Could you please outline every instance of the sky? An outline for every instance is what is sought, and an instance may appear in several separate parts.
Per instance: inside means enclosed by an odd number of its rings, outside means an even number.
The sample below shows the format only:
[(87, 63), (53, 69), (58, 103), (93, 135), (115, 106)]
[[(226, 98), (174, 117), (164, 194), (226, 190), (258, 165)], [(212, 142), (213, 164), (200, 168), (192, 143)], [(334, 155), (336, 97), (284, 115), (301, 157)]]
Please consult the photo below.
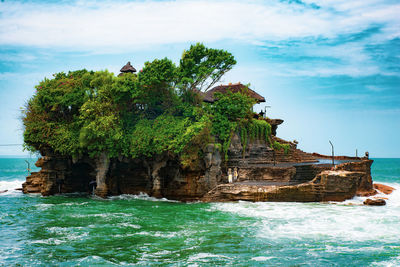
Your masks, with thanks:
[(331, 0), (311, 1), (307, 0), (225, 1), (206, 0), (197, 1), (15, 1), (2, 0), (0, 4), (0, 155), (25, 155), (22, 146), (1, 146), (3, 144), (23, 144), (21, 109), (34, 92), (34, 86), (45, 77), (51, 78), (53, 73), (86, 68), (90, 70), (108, 70), (116, 74), (123, 65), (129, 60), (136, 69), (141, 69), (145, 61), (167, 57), (178, 63), (182, 51), (198, 41), (209, 47), (229, 50), (235, 57), (238, 64), (222, 79), (221, 83), (237, 82), (250, 83), (250, 87), (265, 97), (268, 102), (254, 107), (257, 112), (267, 106), (267, 115), (271, 118), (283, 118), (284, 122), (278, 129), (278, 136), (287, 140), (298, 140), (299, 148), (308, 152), (331, 153), (330, 140), (334, 145), (336, 155), (363, 155), (367, 150), (371, 157), (400, 157), (400, 1), (353, 0)]

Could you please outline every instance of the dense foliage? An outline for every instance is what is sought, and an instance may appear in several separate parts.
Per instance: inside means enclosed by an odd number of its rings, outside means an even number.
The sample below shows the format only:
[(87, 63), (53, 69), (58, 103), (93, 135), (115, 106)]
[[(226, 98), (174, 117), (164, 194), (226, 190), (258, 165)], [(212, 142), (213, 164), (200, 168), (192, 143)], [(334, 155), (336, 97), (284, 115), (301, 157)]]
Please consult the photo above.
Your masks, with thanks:
[(178, 66), (167, 58), (146, 62), (138, 74), (126, 74), (116, 77), (107, 71), (92, 71), (82, 70), (55, 74), (53, 79), (45, 79), (36, 86), (36, 92), (27, 104), (23, 115), (25, 147), (32, 152), (49, 148), (62, 155), (77, 156), (87, 154), (92, 157), (104, 153), (111, 157), (123, 156), (132, 158), (145, 157), (152, 157), (158, 154), (174, 155), (180, 158), (183, 165), (190, 166), (202, 152), (202, 148), (210, 142), (219, 143), (226, 155), (232, 135), (235, 131), (241, 133), (242, 143), (247, 144), (247, 135), (251, 138), (264, 138), (268, 143), (272, 127), (265, 121), (252, 119), (252, 108), (254, 100), (242, 93), (230, 93), (218, 95), (218, 100), (213, 104), (202, 103), (200, 90), (205, 91), (219, 80), (236, 63), (232, 55), (226, 51), (207, 48), (201, 44), (191, 45), (189, 50), (185, 50)]

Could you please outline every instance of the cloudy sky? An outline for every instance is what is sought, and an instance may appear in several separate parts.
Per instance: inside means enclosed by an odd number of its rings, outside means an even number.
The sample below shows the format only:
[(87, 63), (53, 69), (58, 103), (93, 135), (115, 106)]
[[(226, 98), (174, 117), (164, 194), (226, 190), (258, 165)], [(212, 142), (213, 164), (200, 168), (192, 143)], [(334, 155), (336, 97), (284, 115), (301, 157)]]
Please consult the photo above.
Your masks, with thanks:
[[(177, 63), (183, 50), (193, 43), (201, 42), (210, 47), (227, 49), (238, 59), (235, 68), (223, 78), (223, 83), (234, 82), (251, 83), (251, 88), (267, 98), (268, 117), (285, 119), (284, 123), (278, 130), (278, 136), (288, 140), (298, 139), (300, 148), (309, 152), (330, 153), (329, 139), (334, 142), (336, 154), (354, 155), (357, 148), (360, 154), (369, 151), (372, 157), (400, 157), (400, 1), (342, 0), (302, 1), (298, 0), (244, 1), (35, 1), (12, 1), (2, 0), (0, 7), (0, 144), (22, 144), (22, 126), (20, 120), (20, 109), (33, 93), (35, 84), (56, 72), (86, 68), (95, 70), (106, 69), (117, 74), (122, 66), (129, 60), (138, 70), (146, 61), (167, 56)], [(24, 153), (20, 146), (5, 147), (0, 145), (0, 155), (20, 155)]]

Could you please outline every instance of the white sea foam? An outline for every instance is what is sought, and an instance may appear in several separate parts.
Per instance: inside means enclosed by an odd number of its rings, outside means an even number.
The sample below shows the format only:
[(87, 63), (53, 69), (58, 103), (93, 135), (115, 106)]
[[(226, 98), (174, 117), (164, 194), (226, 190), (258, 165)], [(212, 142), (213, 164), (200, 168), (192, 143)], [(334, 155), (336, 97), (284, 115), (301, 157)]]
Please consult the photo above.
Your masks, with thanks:
[[(372, 266), (379, 266), (392, 267), (396, 267), (400, 266), (400, 255), (398, 256), (396, 256), (387, 261), (379, 262), (374, 262), (373, 261)], [(400, 251), (400, 246), (398, 248)]]
[(253, 257), (252, 260), (257, 261), (266, 261), (274, 258), (276, 257), (267, 257), (263, 256), (259, 256), (257, 257)]
[(81, 240), (89, 235), (89, 233), (87, 232), (82, 232), (80, 233), (75, 230), (84, 229), (81, 227), (50, 227), (45, 229), (50, 232), (54, 237), (47, 239), (36, 240), (31, 242), (31, 243), (36, 244), (44, 244), (55, 245), (59, 245), (63, 243), (66, 243), (77, 240)]
[(43, 211), (55, 206), (55, 204), (43, 203), (39, 204), (35, 205), (35, 206), (38, 210), (42, 210)]
[(206, 262), (208, 262), (210, 258), (225, 259), (230, 259), (230, 257), (223, 255), (207, 253), (197, 253), (199, 254), (191, 255), (190, 255), (187, 261), (192, 264), (194, 263), (196, 265), (189, 265), (192, 266), (198, 266), (197, 263)]
[(85, 218), (96, 217), (110, 219), (127, 217), (131, 217), (132, 216), (131, 214), (121, 213), (97, 213), (95, 214), (75, 214), (69, 215), (70, 217), (77, 218)]
[(112, 196), (108, 198), (112, 200), (118, 199), (125, 200), (143, 200), (154, 201), (173, 202), (178, 202), (174, 200), (169, 200), (165, 198), (159, 198), (151, 197), (147, 194), (142, 192), (137, 195), (129, 194), (124, 194), (116, 196)]
[(80, 202), (82, 203), (76, 202), (72, 202), (74, 203), (62, 203), (57, 205), (64, 206), (79, 206), (86, 205), (90, 202)]
[(396, 207), (400, 207), (400, 183), (382, 183), (384, 184), (392, 187), (396, 189), (389, 195), (381, 194), (379, 194), (383, 197), (384, 197), (388, 198), (387, 203), (388, 206)]
[(396, 183), (390, 183), (382, 182), (382, 184), (390, 186), (396, 189), (389, 195), (383, 193), (378, 190), (378, 194), (375, 195), (371, 197), (354, 197), (353, 199), (347, 200), (343, 202), (332, 202), (332, 203), (348, 205), (363, 205), (363, 202), (368, 198), (374, 198), (372, 199), (382, 198), (386, 200), (387, 206), (396, 207), (400, 207), (400, 184)]
[[(99, 256), (88, 256), (78, 260), (79, 265), (73, 262), (70, 264), (69, 265), (67, 261), (66, 264), (66, 266), (71, 265), (77, 265), (82, 266), (80, 265), (87, 266), (85, 265), (89, 266), (93, 265), (94, 266), (100, 266), (98, 265), (105, 266), (115, 266), (120, 265), (109, 261), (108, 261), (103, 258)], [(122, 264), (125, 266), (132, 266), (129, 264)]]
[(118, 224), (118, 226), (127, 227), (136, 229), (140, 229), (141, 227), (142, 226), (138, 225), (127, 223), (122, 223)]
[[(397, 189), (391, 195), (379, 195), (376, 197), (384, 197), (388, 198), (386, 206), (377, 207), (361, 205), (365, 198), (357, 197), (349, 201), (338, 203), (280, 203), (264, 202), (252, 203), (248, 202), (230, 203), (224, 203), (212, 204), (215, 209), (240, 215), (246, 217), (253, 217), (257, 219), (255, 226), (258, 230), (256, 235), (261, 238), (266, 238), (270, 240), (277, 240), (288, 239), (305, 240), (309, 239), (318, 240), (340, 240), (351, 243), (356, 242), (383, 240), (381, 242), (391, 242), (398, 243), (400, 234), (400, 188), (399, 184), (391, 184), (385, 183)], [(350, 204), (361, 204), (359, 205), (348, 205)]]
[(86, 229), (83, 227), (49, 227), (45, 229), (50, 233), (59, 234), (67, 234), (76, 232), (76, 230), (82, 230)]
[(158, 237), (165, 238), (172, 238), (180, 235), (180, 232), (170, 232), (152, 231), (143, 231), (135, 233), (135, 235), (148, 236)]
[(26, 181), (24, 180), (18, 180), (6, 181), (2, 180), (1, 182), (0, 180), (0, 191), (8, 190), (6, 191), (8, 192), (2, 193), (0, 195), (0, 196), (4, 195), (17, 194), (21, 194), (21, 191), (15, 189), (23, 187), (22, 186), (22, 182), (23, 183)]

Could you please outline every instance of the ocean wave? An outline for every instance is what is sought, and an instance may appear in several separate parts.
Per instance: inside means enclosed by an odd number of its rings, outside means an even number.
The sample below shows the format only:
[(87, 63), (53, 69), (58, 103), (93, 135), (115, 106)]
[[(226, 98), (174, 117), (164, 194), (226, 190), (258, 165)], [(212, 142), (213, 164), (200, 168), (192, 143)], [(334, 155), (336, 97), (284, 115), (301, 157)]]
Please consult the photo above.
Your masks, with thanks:
[(394, 207), (400, 207), (400, 184), (398, 183), (392, 183), (382, 182), (382, 184), (392, 187), (395, 189), (391, 194), (385, 194), (377, 190), (378, 194), (368, 197), (361, 197), (357, 196), (351, 199), (347, 200), (343, 202), (331, 202), (331, 203), (347, 205), (363, 205), (363, 203), (366, 199), (371, 198), (376, 199), (381, 198), (386, 200), (387, 206)]
[[(373, 261), (372, 266), (379, 266), (392, 267), (396, 267), (400, 266), (400, 256), (396, 256), (387, 261), (378, 262), (374, 262)], [(400, 250), (400, 247), (399, 248)]]
[(51, 208), (55, 206), (55, 204), (43, 203), (35, 205), (36, 209), (42, 211), (44, 211)]
[(3, 193), (0, 193), (0, 196), (4, 195), (17, 194), (21, 194), (21, 191), (15, 189), (22, 188), (22, 183), (26, 182), (24, 181), (26, 180), (14, 180), (10, 181), (0, 181), (0, 192), (3, 191), (7, 191)]
[(275, 258), (277, 257), (272, 257), (258, 256), (259, 257), (255, 257), (251, 258), (251, 260), (258, 261), (267, 261)]
[(51, 227), (46, 229), (46, 230), (54, 236), (56, 236), (46, 239), (34, 240), (30, 243), (35, 244), (57, 245), (59, 245), (65, 243), (70, 243), (68, 242), (74, 241), (81, 240), (89, 236), (89, 232), (82, 232), (80, 233), (75, 230), (79, 229), (78, 230), (83, 228), (75, 227), (69, 227), (65, 228), (61, 227)]
[(395, 189), (391, 194), (387, 195), (380, 192), (377, 196), (378, 197), (388, 198), (387, 199), (386, 201), (388, 206), (393, 207), (400, 207), (400, 183), (384, 183), (382, 184), (387, 185), (392, 187)]
[(140, 229), (141, 227), (142, 226), (138, 225), (127, 223), (121, 223), (116, 225), (119, 226), (126, 228), (124, 227), (129, 228)]
[(86, 205), (90, 202), (76, 202), (70, 203), (71, 202), (67, 203), (62, 203), (57, 205), (64, 206), (81, 206)]
[[(69, 261), (65, 262), (66, 265), (64, 266), (68, 266), (71, 265), (71, 266), (75, 265), (79, 265), (79, 266), (83, 265), (83, 266), (87, 265), (88, 266), (93, 265), (100, 266), (98, 265), (111, 266), (119, 266), (119, 264), (107, 260), (99, 256), (86, 256), (88, 257), (81, 258), (76, 261)], [(127, 264), (122, 264), (121, 262), (122, 265), (127, 266)]]
[(142, 192), (137, 195), (131, 194), (123, 194), (121, 195), (108, 197), (108, 199), (113, 200), (142, 200), (153, 201), (172, 202), (179, 202), (174, 200), (169, 200), (165, 198), (160, 198), (152, 197), (145, 193)]
[[(255, 218), (257, 221), (254, 226), (257, 230), (257, 237), (272, 240), (329, 240), (335, 243), (338, 240), (349, 243), (369, 241), (381, 240), (383, 244), (392, 242), (397, 243), (400, 232), (400, 186), (397, 184), (385, 184), (396, 188), (391, 195), (377, 195), (377, 197), (388, 197), (387, 205), (382, 207), (376, 207), (361, 205), (366, 198), (360, 197), (356, 197), (351, 200), (334, 204), (330, 203), (316, 203), (262, 202), (216, 203), (212, 204), (212, 208), (220, 211), (238, 214), (239, 216)], [(352, 203), (357, 205), (348, 205)]]
[(207, 262), (211, 259), (209, 258), (217, 259), (221, 259), (230, 260), (231, 258), (227, 256), (218, 254), (204, 253), (197, 253), (199, 254), (191, 255), (190, 255), (187, 261), (189, 263), (196, 263)]

